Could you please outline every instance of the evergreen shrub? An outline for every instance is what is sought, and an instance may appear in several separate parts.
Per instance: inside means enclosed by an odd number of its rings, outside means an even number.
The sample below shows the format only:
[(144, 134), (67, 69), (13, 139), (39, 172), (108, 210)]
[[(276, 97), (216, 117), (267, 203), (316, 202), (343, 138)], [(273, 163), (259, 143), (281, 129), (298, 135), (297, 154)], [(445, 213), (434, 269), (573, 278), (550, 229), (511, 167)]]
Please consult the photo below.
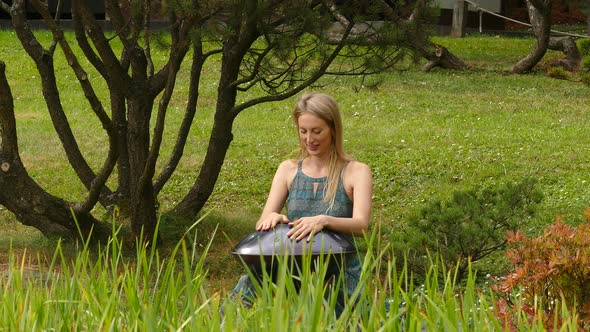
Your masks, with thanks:
[(453, 192), (449, 200), (435, 199), (427, 203), (420, 211), (410, 218), (407, 231), (401, 244), (407, 249), (408, 264), (417, 276), (421, 276), (431, 263), (430, 255), (436, 254), (446, 269), (443, 273), (456, 269), (458, 281), (465, 277), (470, 261), (474, 262), (504, 248), (506, 241), (506, 231), (516, 231), (534, 215), (536, 206), (544, 198), (534, 178), (526, 178), (519, 182), (510, 182), (492, 187), (485, 187)]
[(581, 54), (584, 56), (590, 56), (590, 38), (586, 38), (578, 40), (577, 44)]
[(547, 76), (558, 79), (568, 79), (570, 75), (569, 74), (567, 70), (560, 66), (553, 66), (547, 68)]
[(578, 41), (578, 47), (583, 57), (581, 63), (581, 69), (587, 73), (581, 73), (581, 80), (585, 85), (590, 86), (590, 39), (586, 38)]

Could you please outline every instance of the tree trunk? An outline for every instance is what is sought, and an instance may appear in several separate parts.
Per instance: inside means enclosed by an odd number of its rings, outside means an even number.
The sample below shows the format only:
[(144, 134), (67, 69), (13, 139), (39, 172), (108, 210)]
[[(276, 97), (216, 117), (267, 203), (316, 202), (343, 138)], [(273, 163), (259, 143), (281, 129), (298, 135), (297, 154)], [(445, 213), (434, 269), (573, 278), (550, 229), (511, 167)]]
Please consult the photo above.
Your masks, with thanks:
[(0, 147), (0, 204), (4, 206), (16, 216), (23, 224), (37, 228), (45, 235), (53, 235), (68, 238), (80, 238), (87, 239), (92, 232), (92, 240), (105, 240), (110, 234), (110, 228), (96, 219), (89, 213), (74, 214), (72, 209), (73, 204), (51, 195), (44, 190), (29, 176), (20, 160), (16, 130), (13, 99), (5, 74), (5, 64), (0, 61), (0, 120), (2, 139)]
[(462, 60), (453, 54), (445, 47), (428, 41), (430, 47), (426, 48), (419, 48), (421, 55), (429, 61), (422, 69), (423, 72), (427, 72), (435, 67), (439, 67), (447, 69), (462, 70), (468, 68), (467, 64)]
[(513, 66), (512, 71), (514, 73), (521, 74), (530, 71), (544, 56), (549, 45), (550, 33), (550, 24), (551, 0), (527, 0), (526, 2), (533, 31), (535, 34), (537, 42), (535, 47), (529, 55), (522, 59)]
[(219, 176), (228, 149), (233, 138), (232, 130), (233, 122), (233, 118), (225, 118), (218, 116), (219, 108), (224, 106), (218, 106), (218, 110), (216, 113), (216, 117), (210, 138), (206, 156), (200, 170), (197, 180), (189, 192), (183, 199), (171, 212), (171, 214), (187, 220), (191, 220), (195, 217), (205, 204), (213, 191), (216, 182)]
[(149, 152), (150, 140), (150, 117), (153, 105), (153, 99), (140, 93), (146, 89), (141, 89), (139, 83), (134, 95), (128, 97), (128, 125), (127, 139), (129, 159), (129, 209), (132, 231), (138, 237), (143, 233), (143, 240), (147, 241), (151, 241), (156, 228), (157, 220), (156, 201), (152, 184), (151, 178), (146, 181), (143, 178)]
[[(71, 166), (87, 189), (89, 189), (96, 175), (86, 161), (80, 150), (62, 106), (60, 94), (56, 79), (54, 66), (53, 51), (45, 50), (36, 39), (30, 28), (26, 20), (26, 16), (22, 3), (13, 11), (12, 22), (19, 39), (23, 47), (35, 63), (41, 78), (43, 96), (51, 119)], [(107, 205), (107, 196), (111, 193), (105, 186), (101, 191), (103, 204)]]
[(563, 52), (566, 55), (566, 59), (556, 59), (549, 64), (552, 66), (560, 66), (569, 71), (576, 71), (580, 69), (580, 65), (582, 60), (582, 56), (579, 50), (575, 41), (572, 37), (566, 36), (568, 37), (554, 37), (550, 38), (548, 47), (549, 49)]
[(238, 88), (235, 83), (238, 79), (242, 62), (246, 53), (257, 38), (257, 28), (258, 22), (254, 12), (255, 7), (250, 4), (245, 12), (243, 22), (234, 21), (230, 29), (240, 30), (239, 35), (234, 36), (223, 43), (221, 71), (218, 89), (216, 108), (213, 127), (206, 155), (197, 178), (190, 191), (170, 213), (187, 220), (192, 220), (200, 211), (212, 193), (224, 162), (225, 157), (233, 138), (232, 129), (234, 120), (239, 113), (234, 110)]
[(15, 215), (22, 224), (34, 227), (47, 236), (53, 236), (62, 237), (68, 239), (81, 238), (85, 241), (92, 232), (92, 241), (105, 241), (111, 233), (110, 228), (93, 217), (88, 213), (74, 215), (71, 209), (72, 204), (49, 194), (36, 184), (27, 173), (19, 159), (14, 159), (1, 153), (0, 158), (1, 167), (0, 178), (0, 204), (4, 206)]
[(119, 159), (117, 164), (118, 170), (118, 186), (116, 191), (119, 197), (116, 201), (117, 206), (121, 211), (125, 215), (129, 214), (128, 199), (129, 201), (129, 179), (130, 175), (129, 156), (127, 145), (127, 137), (128, 131), (127, 127), (126, 104), (125, 98), (116, 86), (109, 86), (112, 114), (113, 125), (117, 139), (117, 144), (116, 148), (119, 153)]

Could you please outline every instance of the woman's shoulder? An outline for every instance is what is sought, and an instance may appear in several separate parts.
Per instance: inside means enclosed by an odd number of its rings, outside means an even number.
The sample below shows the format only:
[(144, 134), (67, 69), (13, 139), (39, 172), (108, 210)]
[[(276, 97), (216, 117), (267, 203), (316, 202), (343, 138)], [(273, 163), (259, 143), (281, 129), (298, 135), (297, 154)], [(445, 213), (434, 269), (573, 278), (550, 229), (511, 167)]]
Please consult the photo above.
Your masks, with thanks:
[(352, 161), (349, 161), (345, 169), (346, 173), (353, 173), (366, 172), (370, 173), (370, 167), (366, 164), (362, 162), (354, 160), (350, 160)]
[(282, 161), (279, 165), (279, 169), (296, 169), (298, 166), (298, 160), (296, 159), (289, 159)]
[(281, 162), (278, 167), (277, 172), (278, 173), (284, 174), (288, 176), (293, 174), (297, 171), (298, 165), (298, 160), (294, 159), (288, 159)]
[(371, 186), (372, 180), (372, 176), (370, 168), (368, 165), (362, 162), (352, 160), (354, 161), (349, 162), (344, 170), (343, 176), (343, 180), (346, 190), (355, 190), (352, 188), (360, 187)]

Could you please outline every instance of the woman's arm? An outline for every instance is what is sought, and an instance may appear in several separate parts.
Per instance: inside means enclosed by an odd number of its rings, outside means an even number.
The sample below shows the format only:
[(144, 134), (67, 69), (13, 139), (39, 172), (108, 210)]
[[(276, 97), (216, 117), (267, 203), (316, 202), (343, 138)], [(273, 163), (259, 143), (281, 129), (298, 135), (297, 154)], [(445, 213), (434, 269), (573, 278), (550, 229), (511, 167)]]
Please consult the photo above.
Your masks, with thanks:
[(280, 213), (282, 210), (288, 196), (289, 184), (293, 176), (294, 164), (296, 169), (296, 163), (292, 160), (286, 160), (281, 163), (278, 168), (273, 179), (270, 191), (261, 216), (256, 224), (256, 230), (261, 231), (265, 231), (273, 228), (280, 223), (288, 223), (288, 217)]
[(321, 215), (310, 217), (305, 217), (289, 223), (292, 228), (287, 234), (293, 239), (301, 240), (307, 236), (309, 240), (312, 235), (320, 231), (325, 228), (342, 233), (356, 235), (361, 235), (368, 230), (372, 201), (372, 177), (370, 169), (366, 164), (358, 162), (350, 162), (344, 173), (343, 180), (345, 183), (345, 188), (350, 188), (352, 192), (353, 208), (352, 218), (344, 218)]

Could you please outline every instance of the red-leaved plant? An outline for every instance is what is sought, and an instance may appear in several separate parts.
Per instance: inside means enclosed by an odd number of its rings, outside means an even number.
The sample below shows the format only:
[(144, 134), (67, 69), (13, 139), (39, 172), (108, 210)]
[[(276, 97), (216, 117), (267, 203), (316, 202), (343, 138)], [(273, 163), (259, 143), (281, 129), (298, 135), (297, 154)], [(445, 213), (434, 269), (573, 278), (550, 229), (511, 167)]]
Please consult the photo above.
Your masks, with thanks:
[[(520, 231), (508, 233), (507, 239), (512, 248), (507, 251), (507, 257), (512, 265), (512, 271), (507, 275), (497, 279), (493, 289), (499, 297), (495, 308), (497, 316), (507, 324), (506, 328), (517, 329), (518, 325), (516, 310), (520, 309), (527, 317), (530, 322), (541, 313), (544, 326), (549, 330), (562, 325), (561, 316), (561, 311), (556, 311), (558, 305), (564, 306), (576, 314), (578, 327), (582, 330), (590, 330), (590, 209), (584, 211), (587, 221), (575, 227), (569, 226), (563, 223), (563, 218), (559, 218), (545, 230), (542, 235), (528, 240)], [(519, 297), (522, 301), (514, 301), (515, 297)]]

